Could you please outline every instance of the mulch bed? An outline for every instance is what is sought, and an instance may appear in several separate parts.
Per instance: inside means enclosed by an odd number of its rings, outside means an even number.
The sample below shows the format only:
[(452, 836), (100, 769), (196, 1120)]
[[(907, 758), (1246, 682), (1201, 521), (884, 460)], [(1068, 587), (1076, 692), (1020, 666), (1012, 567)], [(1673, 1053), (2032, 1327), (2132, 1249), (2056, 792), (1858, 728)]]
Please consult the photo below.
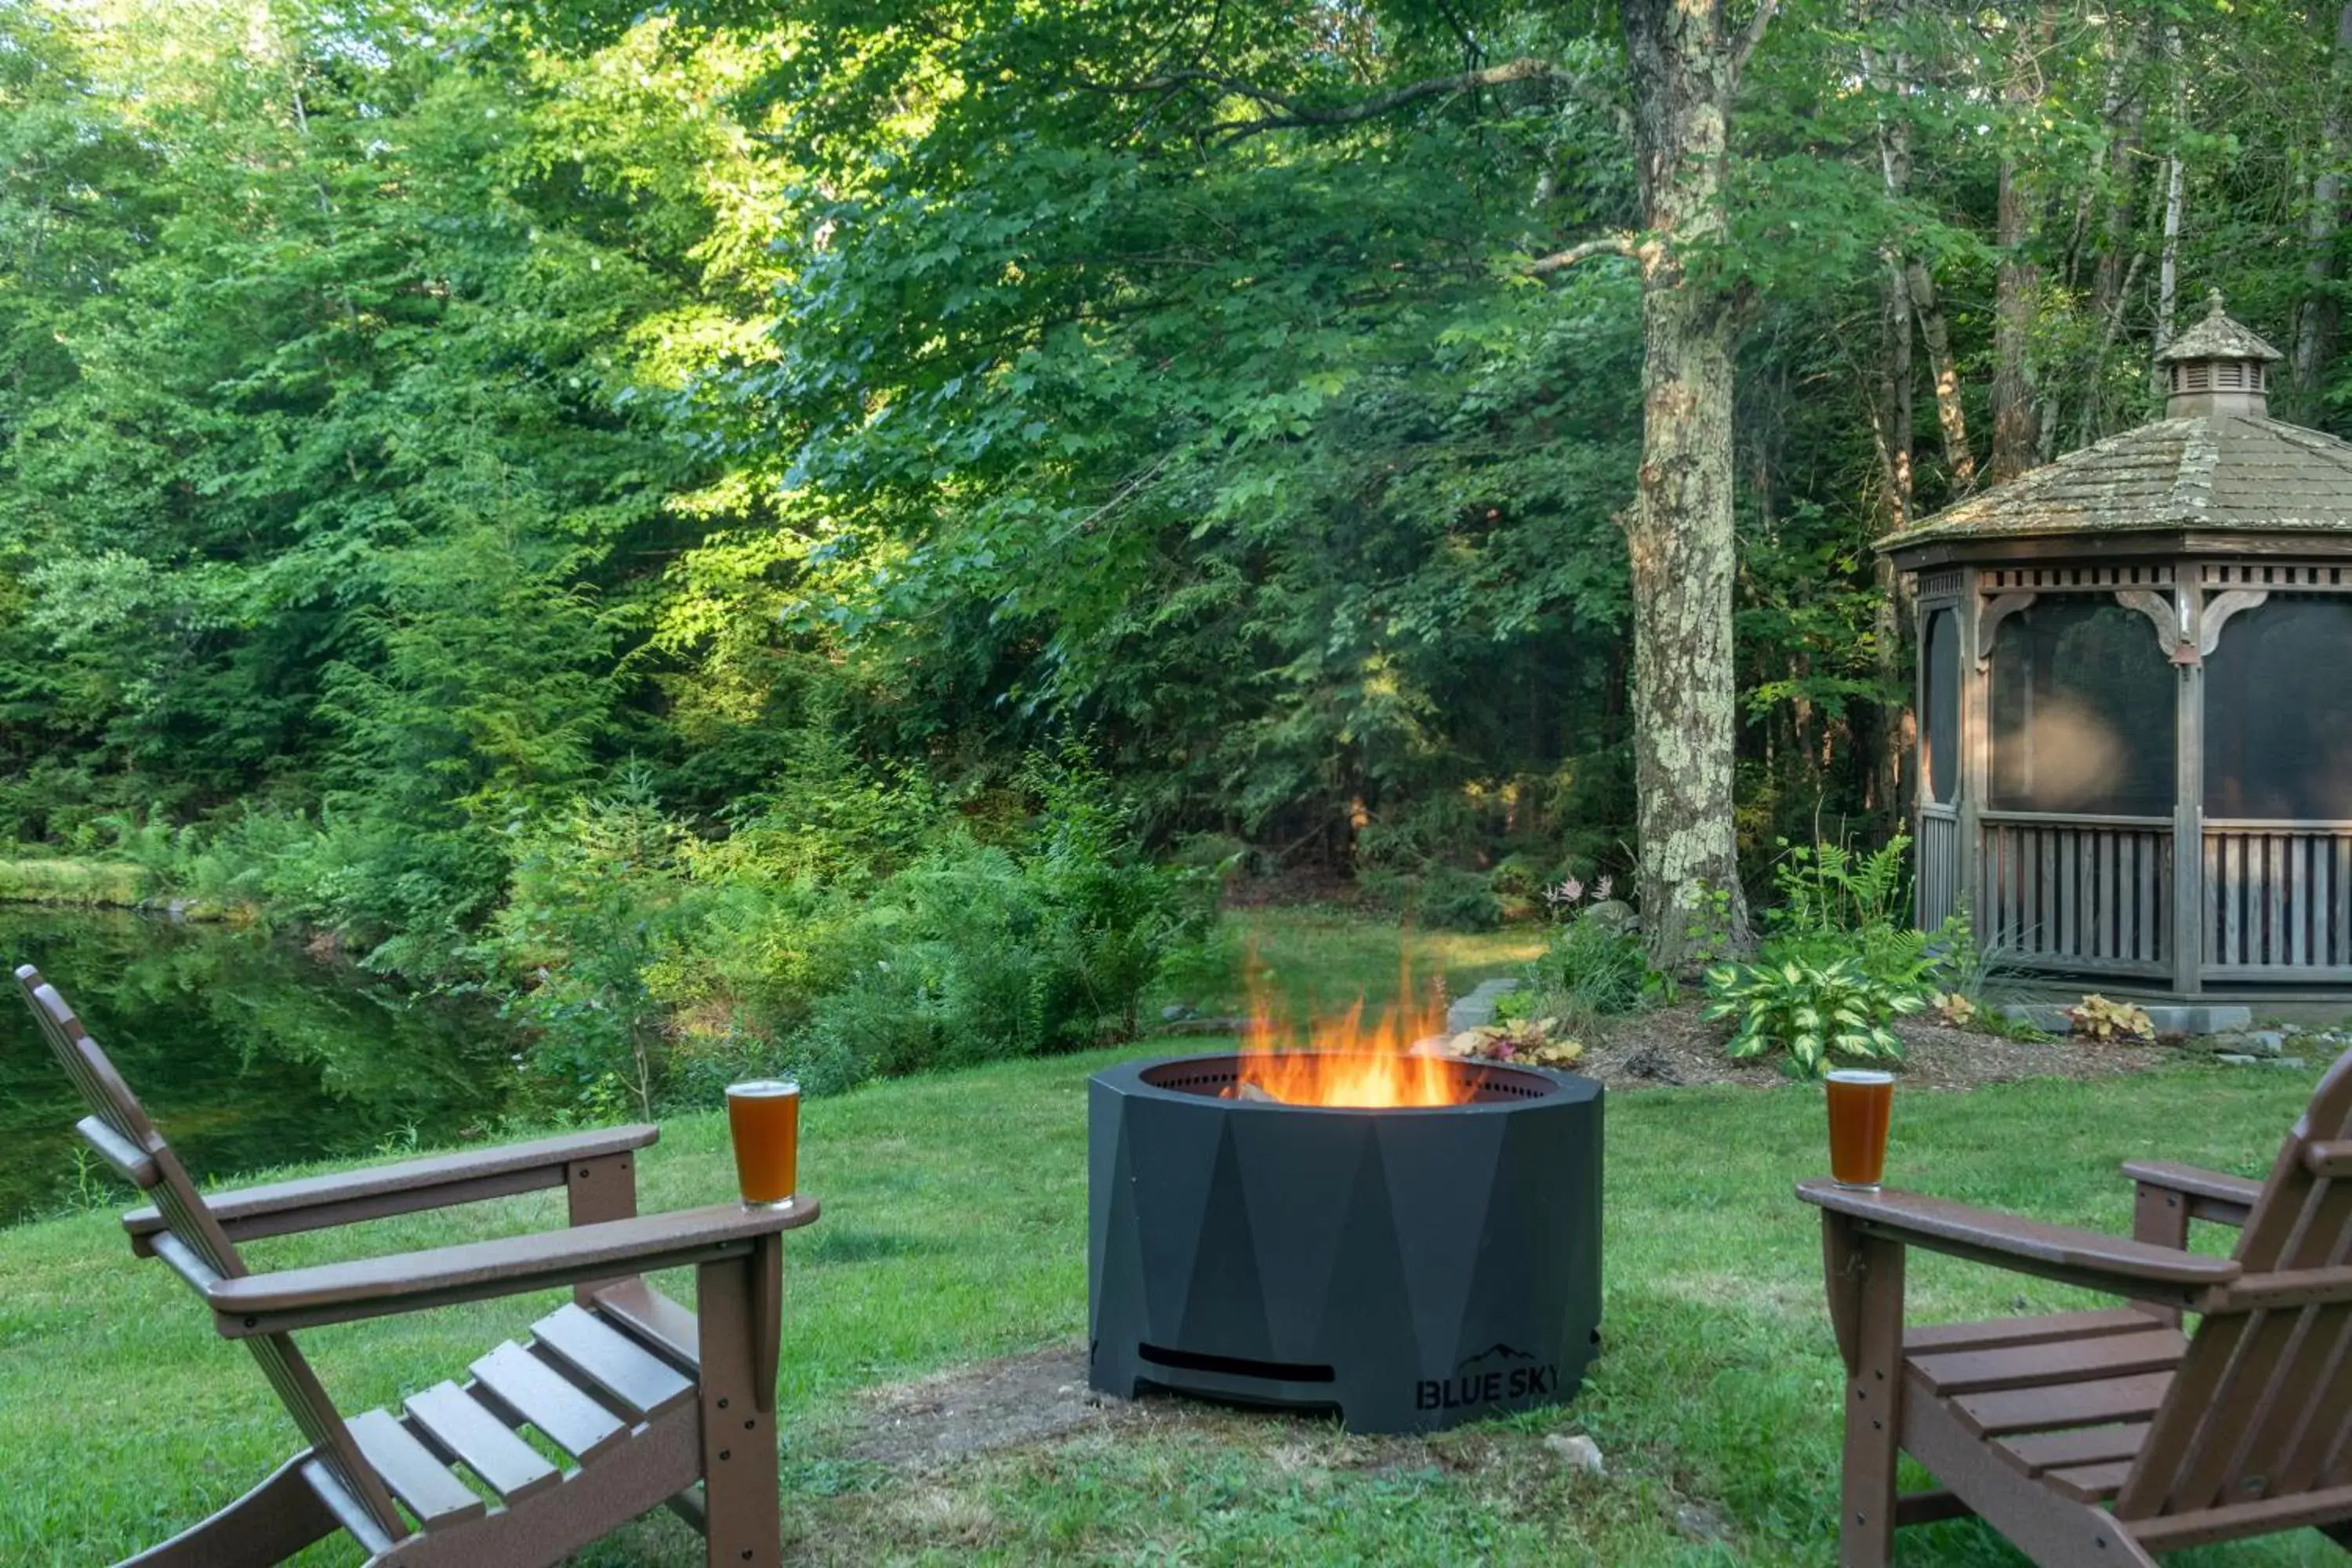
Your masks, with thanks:
[[(1893, 1026), (1904, 1044), (1905, 1060), (1883, 1064), (1911, 1087), (1958, 1090), (2032, 1078), (2093, 1079), (2148, 1070), (2177, 1058), (2159, 1047), (2100, 1043), (2074, 1037), (2042, 1043), (2018, 1042), (1910, 1017)], [(1622, 1092), (1678, 1085), (1727, 1084), (1771, 1089), (1791, 1084), (1777, 1058), (1735, 1061), (1724, 1054), (1731, 1025), (1701, 1020), (1699, 1004), (1691, 1003), (1610, 1021), (1582, 1037), (1587, 1053), (1573, 1069)]]

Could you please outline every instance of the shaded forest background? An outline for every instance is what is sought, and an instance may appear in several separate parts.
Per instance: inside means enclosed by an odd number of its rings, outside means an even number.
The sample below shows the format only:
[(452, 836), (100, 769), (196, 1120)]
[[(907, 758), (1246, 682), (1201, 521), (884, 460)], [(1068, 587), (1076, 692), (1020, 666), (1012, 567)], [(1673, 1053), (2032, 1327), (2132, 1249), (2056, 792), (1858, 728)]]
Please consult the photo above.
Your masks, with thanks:
[[(653, 11), (239, 0), (0, 0), (0, 831), (33, 852), (130, 856), (178, 885), (331, 931), (369, 963), (429, 984), (520, 975), (541, 1022), (572, 1020), (583, 1091), (648, 1093), (650, 1057), (692, 1038), (890, 1070), (947, 1039), (897, 1040), (889, 954), (988, 932), (1040, 958), (1014, 976), (920, 981), (923, 1008), (995, 1008), (1036, 1043), (1133, 1022), (1118, 985), (1201, 918), (1179, 866), (1357, 885), (1429, 921), (1489, 921), (1557, 876), (1625, 875), (1633, 852), (1625, 510), (1642, 437), (1637, 279), (1608, 246), (1637, 223), (1620, 23), (1606, 4), (784, 4)], [(1759, 877), (1777, 837), (1883, 837), (1901, 818), (1908, 632), (1867, 543), (1905, 520), (2153, 414), (2148, 356), (2210, 287), (2289, 353), (2273, 410), (2341, 434), (2352, 382), (2338, 349), (2351, 5), (1790, 0), (1748, 66), (1737, 105), (1728, 232), (1694, 262), (1741, 312), (1738, 419), (1740, 843)]]

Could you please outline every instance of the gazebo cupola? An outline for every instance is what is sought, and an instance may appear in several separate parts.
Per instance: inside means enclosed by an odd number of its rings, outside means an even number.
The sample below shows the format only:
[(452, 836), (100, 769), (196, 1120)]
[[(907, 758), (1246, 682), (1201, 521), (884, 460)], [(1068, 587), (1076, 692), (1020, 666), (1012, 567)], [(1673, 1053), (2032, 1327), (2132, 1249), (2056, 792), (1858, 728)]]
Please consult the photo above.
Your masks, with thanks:
[(1969, 498), (1879, 542), (1916, 589), (1918, 605), (1918, 920), (1930, 928), (1964, 907), (1986, 951), (2004, 965), (2159, 994), (2352, 994), (2352, 444), (2268, 416), (2266, 378), (2280, 353), (2227, 313), (2217, 292), (2205, 318), (2158, 355), (2168, 390), (2165, 416)]
[(2222, 296), (2218, 289), (2208, 294), (2208, 315), (2155, 357), (2166, 374), (2168, 419), (2221, 414), (2267, 416), (2267, 368), (2283, 358), (2281, 353), (2226, 314)]

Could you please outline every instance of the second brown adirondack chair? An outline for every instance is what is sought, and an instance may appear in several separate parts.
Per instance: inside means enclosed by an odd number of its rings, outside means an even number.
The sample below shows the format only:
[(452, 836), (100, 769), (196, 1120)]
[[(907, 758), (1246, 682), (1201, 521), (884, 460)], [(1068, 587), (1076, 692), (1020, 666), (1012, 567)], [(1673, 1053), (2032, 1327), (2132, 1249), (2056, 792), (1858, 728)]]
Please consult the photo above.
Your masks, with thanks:
[[(240, 1568), (275, 1563), (340, 1531), (366, 1551), (369, 1567), (524, 1568), (558, 1560), (665, 1503), (704, 1533), (710, 1565), (778, 1564), (781, 1527), (773, 1397), (778, 1376), (782, 1232), (818, 1217), (814, 1200), (782, 1213), (728, 1204), (650, 1216), (635, 1215), (634, 1157), (658, 1131), (636, 1125), (205, 1196), (59, 993), (28, 965), (15, 973), (44, 1034), (92, 1112), (77, 1128), (103, 1160), (155, 1202), (123, 1217), (136, 1254), (158, 1258), (200, 1295), (219, 1333), (247, 1347), (310, 1445), (239, 1500), (126, 1563), (144, 1568)], [(291, 1331), (569, 1285), (575, 1299), (533, 1324), (528, 1347), (509, 1339), (474, 1362), (466, 1382), (445, 1381), (406, 1398), (402, 1410), (341, 1415), (292, 1338)], [(257, 1275), (248, 1271), (236, 1242), (556, 1187), (568, 1194), (569, 1229)], [(673, 1266), (697, 1268), (698, 1311), (688, 1311), (640, 1277)], [(517, 1433), (527, 1425), (568, 1458), (561, 1468)]]
[[(2126, 1163), (2137, 1188), (2134, 1239), (2042, 1224), (1907, 1193), (1852, 1193), (1823, 1180), (1801, 1184), (1798, 1195), (1822, 1208), (1830, 1312), (1847, 1373), (1839, 1561), (1852, 1568), (1887, 1564), (1896, 1527), (1978, 1513), (2044, 1568), (2155, 1563), (2154, 1552), (2314, 1525), (2352, 1550), (2352, 1052), (2326, 1075), (2263, 1184), (2164, 1163)], [(1934, 1327), (1905, 1327), (1903, 1268), (1908, 1247), (1936, 1250), (2104, 1293), (2131, 1303), (2116, 1309)], [(2192, 1217), (2241, 1227), (2240, 1243), (2229, 1258), (2185, 1251)], [(1897, 1497), (1897, 1452), (1913, 1454), (1944, 1489)], [(2201, 1315), (2192, 1333), (2178, 1327), (2181, 1309)]]

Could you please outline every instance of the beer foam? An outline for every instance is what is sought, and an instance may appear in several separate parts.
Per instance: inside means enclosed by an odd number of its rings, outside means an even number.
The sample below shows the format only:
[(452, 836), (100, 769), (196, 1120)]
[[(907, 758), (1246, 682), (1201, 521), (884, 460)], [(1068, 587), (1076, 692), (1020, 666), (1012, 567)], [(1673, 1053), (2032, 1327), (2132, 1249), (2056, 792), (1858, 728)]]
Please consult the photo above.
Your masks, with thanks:
[(1893, 1084), (1895, 1080), (1891, 1073), (1878, 1070), (1848, 1068), (1833, 1070), (1826, 1075), (1827, 1081), (1863, 1085)]
[(795, 1079), (758, 1079), (731, 1085), (726, 1090), (727, 1096), (744, 1098), (772, 1098), (800, 1094), (800, 1087)]

